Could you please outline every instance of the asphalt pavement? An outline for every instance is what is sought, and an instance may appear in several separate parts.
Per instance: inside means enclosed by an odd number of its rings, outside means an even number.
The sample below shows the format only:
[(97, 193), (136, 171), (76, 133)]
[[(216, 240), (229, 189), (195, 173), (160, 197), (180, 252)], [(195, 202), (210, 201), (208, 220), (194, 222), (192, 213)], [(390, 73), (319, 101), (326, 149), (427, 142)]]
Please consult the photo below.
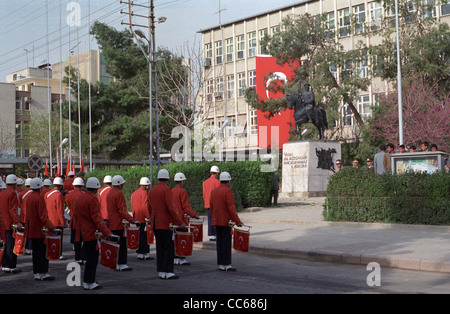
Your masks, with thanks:
[[(288, 257), (316, 261), (368, 265), (372, 262), (376, 262), (382, 267), (392, 267), (411, 270), (450, 273), (450, 226), (409, 225), (405, 224), (344, 222), (336, 222), (324, 221), (322, 214), (324, 207), (325, 197), (279, 199), (278, 206), (249, 208), (239, 214), (240, 218), (245, 225), (251, 226), (250, 230), (249, 253), (275, 257)], [(204, 243), (195, 243), (196, 248), (215, 249), (215, 243), (208, 241), (206, 220), (204, 225)]]

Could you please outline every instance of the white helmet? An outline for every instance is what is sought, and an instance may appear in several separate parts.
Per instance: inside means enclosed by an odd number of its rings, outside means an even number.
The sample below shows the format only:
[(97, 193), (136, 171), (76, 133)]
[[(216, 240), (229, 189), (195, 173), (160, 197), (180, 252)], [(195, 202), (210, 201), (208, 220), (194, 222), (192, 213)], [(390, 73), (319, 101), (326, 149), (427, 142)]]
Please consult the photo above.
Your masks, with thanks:
[(62, 185), (64, 184), (62, 178), (60, 177), (56, 177), (53, 181), (53, 185)]
[(23, 185), (24, 181), (19, 177), (17, 179), (17, 185), (19, 186)]
[(71, 177), (69, 176), (74, 176), (75, 175), (73, 171), (69, 171), (68, 176)]
[(9, 184), (17, 184), (17, 177), (13, 174), (8, 175), (6, 178), (6, 182), (4, 183)]
[(180, 172), (181, 173), (176, 173), (174, 179), (174, 181), (185, 181), (186, 179), (186, 178), (184, 174)]
[(103, 180), (103, 183), (112, 183), (112, 176), (108, 175), (106, 175)]
[(25, 181), (25, 186), (30, 186), (31, 184), (32, 178), (27, 178)]
[(51, 180), (47, 179), (45, 179), (43, 184), (45, 185), (43, 186), (48, 186), (52, 185), (52, 184)]
[(220, 179), (218, 180), (223, 181), (230, 181), (231, 179), (231, 175), (227, 172), (222, 172), (220, 175)]
[(157, 177), (157, 179), (168, 179), (169, 181), (170, 177), (168, 170), (164, 169), (160, 169), (162, 170), (159, 170)]
[(30, 186), (31, 189), (39, 189), (43, 187), (43, 181), (39, 178), (36, 178), (32, 179)]
[(218, 166), (212, 166), (210, 170), (210, 172), (215, 173), (216, 173), (220, 172)]
[(119, 186), (125, 183), (126, 182), (123, 178), (123, 177), (119, 175), (114, 175), (116, 176), (112, 177), (112, 185), (115, 186)]
[(100, 183), (98, 179), (94, 177), (91, 177), (87, 179), (86, 184), (86, 188), (96, 189), (100, 188)]
[(6, 189), (7, 187), (5, 183), (6, 182), (1, 181), (0, 184), (0, 189)]
[(84, 182), (82, 178), (80, 177), (76, 177), (73, 182), (72, 185), (75, 186), (84, 186)]
[(140, 185), (150, 185), (150, 179), (146, 177), (142, 177), (140, 180)]

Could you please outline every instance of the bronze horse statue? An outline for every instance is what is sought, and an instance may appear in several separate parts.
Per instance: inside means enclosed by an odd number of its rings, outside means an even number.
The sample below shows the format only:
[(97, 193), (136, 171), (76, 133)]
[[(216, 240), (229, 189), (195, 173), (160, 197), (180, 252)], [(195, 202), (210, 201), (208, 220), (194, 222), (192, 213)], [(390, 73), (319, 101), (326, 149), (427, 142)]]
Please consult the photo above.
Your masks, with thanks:
[(319, 108), (312, 104), (305, 105), (304, 100), (300, 94), (293, 93), (291, 94), (287, 94), (286, 97), (289, 109), (294, 109), (294, 113), (293, 115), (295, 122), (294, 129), (300, 140), (302, 139), (301, 124), (307, 123), (311, 123), (316, 126), (319, 132), (319, 140), (323, 140), (324, 133), (326, 128), (328, 128), (326, 113), (323, 108)]

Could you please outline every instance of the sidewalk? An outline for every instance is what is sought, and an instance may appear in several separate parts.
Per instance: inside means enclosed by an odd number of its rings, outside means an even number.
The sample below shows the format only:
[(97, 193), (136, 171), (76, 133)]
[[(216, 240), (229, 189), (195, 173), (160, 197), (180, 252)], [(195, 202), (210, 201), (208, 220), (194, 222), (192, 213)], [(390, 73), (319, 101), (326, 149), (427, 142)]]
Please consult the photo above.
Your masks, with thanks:
[[(278, 207), (250, 208), (238, 214), (244, 224), (252, 226), (250, 230), (250, 242), (249, 253), (258, 254), (275, 257), (286, 257), (303, 259), (313, 261), (345, 263), (366, 265), (371, 262), (377, 262), (382, 267), (393, 267), (412, 270), (427, 271), (450, 273), (450, 226), (436, 226), (345, 222), (331, 222), (323, 221), (322, 214), (325, 197), (316, 198), (280, 199)], [(215, 249), (215, 242), (208, 241), (207, 232), (207, 223), (205, 219), (204, 226), (204, 242), (195, 244), (197, 248)]]

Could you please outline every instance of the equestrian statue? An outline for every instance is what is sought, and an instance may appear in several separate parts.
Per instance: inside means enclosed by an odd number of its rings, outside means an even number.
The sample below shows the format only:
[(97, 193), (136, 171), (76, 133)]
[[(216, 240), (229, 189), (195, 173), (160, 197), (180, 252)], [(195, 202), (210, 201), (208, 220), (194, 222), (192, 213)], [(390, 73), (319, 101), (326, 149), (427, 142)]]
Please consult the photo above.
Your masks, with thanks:
[(300, 140), (302, 139), (301, 124), (307, 123), (311, 123), (316, 126), (319, 132), (319, 140), (323, 140), (325, 130), (328, 126), (326, 114), (325, 109), (316, 107), (314, 92), (310, 90), (310, 84), (304, 84), (304, 90), (302, 90), (301, 85), (301, 81), (298, 82), (298, 87), (299, 94), (295, 93), (291, 93), (286, 95), (289, 110), (290, 109), (294, 109), (294, 113), (293, 115), (295, 122), (294, 129)]

